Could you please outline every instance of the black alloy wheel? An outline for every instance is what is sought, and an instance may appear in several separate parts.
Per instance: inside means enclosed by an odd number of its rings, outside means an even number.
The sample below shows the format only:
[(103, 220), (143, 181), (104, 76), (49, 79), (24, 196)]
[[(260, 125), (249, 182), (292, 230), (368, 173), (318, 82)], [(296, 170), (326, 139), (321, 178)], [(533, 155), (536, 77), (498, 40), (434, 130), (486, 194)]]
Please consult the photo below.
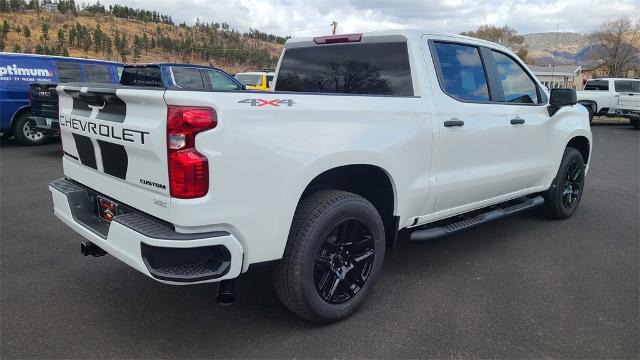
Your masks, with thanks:
[(548, 216), (555, 219), (565, 219), (573, 215), (577, 209), (584, 192), (585, 178), (585, 163), (582, 154), (575, 148), (569, 147), (565, 149), (561, 163), (555, 179), (549, 189), (542, 194), (545, 200), (544, 207)]
[(273, 279), (276, 292), (281, 301), (287, 308), (303, 318), (316, 323), (328, 323), (342, 319), (352, 314), (363, 305), (382, 268), (385, 252), (385, 228), (379, 213), (375, 206), (360, 195), (343, 191), (330, 189), (322, 190), (304, 197), (297, 206), (282, 259), (275, 267)]
[(583, 176), (582, 165), (575, 161), (573, 161), (568, 164), (566, 172), (564, 178), (562, 194), (562, 204), (566, 209), (570, 209), (576, 205), (578, 199), (583, 186)]
[(364, 286), (371, 272), (375, 255), (375, 244), (370, 231), (363, 222), (357, 219), (348, 219), (335, 226), (325, 238), (319, 248), (315, 258), (315, 268), (314, 277), (315, 285), (319, 295), (327, 302), (331, 304), (339, 304), (349, 300), (357, 294)]

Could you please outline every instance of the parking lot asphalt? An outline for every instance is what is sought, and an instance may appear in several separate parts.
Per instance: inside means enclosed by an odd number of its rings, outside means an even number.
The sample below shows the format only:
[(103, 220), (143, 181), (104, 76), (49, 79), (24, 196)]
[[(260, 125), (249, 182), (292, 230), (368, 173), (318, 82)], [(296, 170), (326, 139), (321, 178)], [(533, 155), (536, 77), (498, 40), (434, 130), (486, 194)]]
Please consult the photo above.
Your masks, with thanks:
[(237, 283), (237, 302), (224, 308), (215, 303), (216, 285), (174, 286), (158, 284), (112, 257), (90, 258), (81, 256), (78, 245), (83, 239), (52, 216), (48, 181), (62, 176), (59, 146), (55, 143), (34, 148), (20, 147), (10, 140), (0, 146), (0, 316), (0, 358), (426, 358), (639, 358), (639, 346), (639, 240), (640, 134), (627, 125), (593, 125), (594, 153), (584, 195), (576, 216), (564, 221), (547, 220), (538, 210), (503, 220), (445, 239), (421, 245), (404, 242), (387, 254), (382, 273), (368, 301), (355, 315), (341, 322), (324, 326), (312, 325), (289, 313), (279, 302), (272, 287), (269, 267), (259, 267), (242, 276)]

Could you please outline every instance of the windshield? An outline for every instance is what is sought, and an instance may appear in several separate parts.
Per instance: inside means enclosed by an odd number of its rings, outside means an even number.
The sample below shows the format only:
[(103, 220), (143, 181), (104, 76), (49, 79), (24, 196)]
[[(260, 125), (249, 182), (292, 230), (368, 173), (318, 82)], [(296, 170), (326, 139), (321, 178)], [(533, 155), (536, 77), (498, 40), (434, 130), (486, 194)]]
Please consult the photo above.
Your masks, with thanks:
[(261, 80), (262, 76), (261, 75), (251, 74), (238, 74), (234, 77), (244, 85), (257, 86), (261, 84)]

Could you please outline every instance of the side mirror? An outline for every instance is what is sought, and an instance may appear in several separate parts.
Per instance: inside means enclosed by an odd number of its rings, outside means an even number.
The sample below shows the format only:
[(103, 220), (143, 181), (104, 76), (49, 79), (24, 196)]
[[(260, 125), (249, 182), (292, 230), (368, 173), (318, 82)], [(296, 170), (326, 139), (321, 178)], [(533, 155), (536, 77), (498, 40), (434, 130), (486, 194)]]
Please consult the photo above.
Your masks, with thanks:
[(577, 104), (577, 94), (575, 89), (561, 89), (557, 88), (551, 90), (550, 95), (549, 108), (549, 115), (552, 116), (562, 107), (568, 106), (572, 106)]

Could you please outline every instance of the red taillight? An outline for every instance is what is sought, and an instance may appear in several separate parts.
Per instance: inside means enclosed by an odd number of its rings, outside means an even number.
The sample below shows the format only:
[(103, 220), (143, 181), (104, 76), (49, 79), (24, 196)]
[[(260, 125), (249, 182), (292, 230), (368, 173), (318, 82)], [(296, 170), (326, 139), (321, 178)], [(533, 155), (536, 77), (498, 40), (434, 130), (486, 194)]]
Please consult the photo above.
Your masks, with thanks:
[(341, 43), (356, 42), (360, 42), (362, 37), (361, 33), (356, 34), (351, 34), (335, 35), (318, 37), (314, 37), (313, 40), (316, 44), (330, 44)]
[(167, 114), (167, 140), (168, 162), (170, 193), (172, 197), (187, 199), (201, 197), (207, 194), (209, 182), (209, 171), (207, 158), (195, 150), (195, 138), (198, 133), (217, 127), (217, 115), (214, 109), (210, 108), (196, 107), (169, 106)]

